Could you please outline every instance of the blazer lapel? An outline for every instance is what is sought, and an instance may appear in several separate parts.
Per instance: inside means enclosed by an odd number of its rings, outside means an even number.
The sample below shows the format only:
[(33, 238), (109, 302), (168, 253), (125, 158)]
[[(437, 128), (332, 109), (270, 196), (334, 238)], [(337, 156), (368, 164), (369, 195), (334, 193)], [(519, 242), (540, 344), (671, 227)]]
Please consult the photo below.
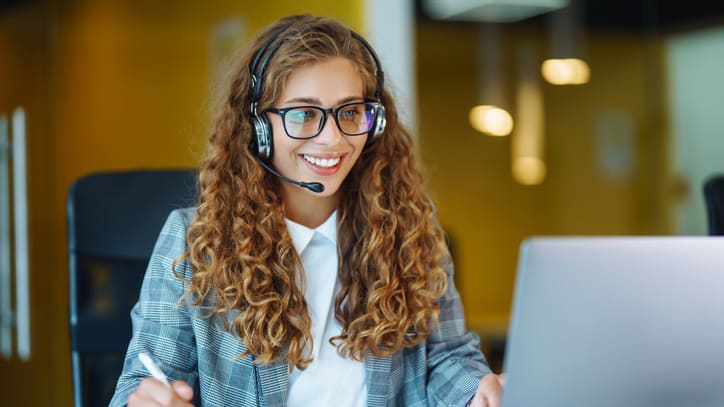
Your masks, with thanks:
[(264, 406), (273, 407), (281, 407), (286, 405), (289, 383), (289, 366), (287, 362), (281, 361), (279, 362), (274, 362), (268, 365), (262, 365), (256, 366), (258, 373), (258, 378), (263, 396)]
[(368, 352), (366, 355), (364, 362), (366, 374), (365, 378), (367, 390), (367, 407), (382, 407), (388, 405), (388, 401), (390, 378), (390, 374), (392, 361), (392, 357), (376, 356)]

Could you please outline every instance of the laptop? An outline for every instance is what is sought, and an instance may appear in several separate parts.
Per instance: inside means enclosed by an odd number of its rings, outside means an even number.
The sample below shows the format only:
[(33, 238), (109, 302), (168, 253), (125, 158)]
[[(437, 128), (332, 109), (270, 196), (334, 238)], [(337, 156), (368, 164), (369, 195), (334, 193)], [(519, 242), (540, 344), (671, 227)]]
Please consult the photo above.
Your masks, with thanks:
[(584, 237), (580, 238), (531, 238), (521, 244), (514, 298), (504, 361), (506, 376), (502, 407), (550, 406), (555, 407), (699, 407), (724, 406), (724, 238), (708, 237)]

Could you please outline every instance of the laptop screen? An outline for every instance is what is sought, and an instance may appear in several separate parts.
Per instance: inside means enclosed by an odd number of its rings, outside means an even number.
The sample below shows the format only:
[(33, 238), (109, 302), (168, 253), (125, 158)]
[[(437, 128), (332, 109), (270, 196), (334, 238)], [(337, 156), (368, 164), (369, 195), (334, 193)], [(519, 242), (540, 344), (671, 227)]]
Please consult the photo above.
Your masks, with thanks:
[(503, 398), (503, 407), (551, 406), (562, 407), (657, 406), (724, 406), (724, 238), (700, 237), (590, 237), (586, 238), (533, 238), (522, 243), (520, 252), (514, 299), (504, 365), (507, 378)]

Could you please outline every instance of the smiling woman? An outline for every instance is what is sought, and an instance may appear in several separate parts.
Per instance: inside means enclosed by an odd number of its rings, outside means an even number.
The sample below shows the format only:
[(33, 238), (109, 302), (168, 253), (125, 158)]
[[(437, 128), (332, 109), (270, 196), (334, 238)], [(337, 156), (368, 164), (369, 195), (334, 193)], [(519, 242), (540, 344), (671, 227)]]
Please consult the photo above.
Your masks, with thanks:
[[(363, 38), (334, 20), (304, 15), (282, 19), (261, 33), (235, 70), (227, 96), (209, 137), (208, 154), (199, 174), (200, 197), (198, 207), (172, 212), (158, 240), (133, 317), (134, 333), (112, 405), (188, 405), (193, 399), (205, 406), (243, 405), (336, 406), (410, 405), (414, 404), (498, 406), (500, 382), (486, 364), (476, 336), (465, 329), (461, 303), (452, 279), (453, 267), (413, 154), (412, 137), (399, 122), (394, 101), (384, 88), (383, 73), (373, 49)], [(154, 355), (162, 371), (176, 382), (170, 387), (150, 377), (136, 356), (143, 351)]]

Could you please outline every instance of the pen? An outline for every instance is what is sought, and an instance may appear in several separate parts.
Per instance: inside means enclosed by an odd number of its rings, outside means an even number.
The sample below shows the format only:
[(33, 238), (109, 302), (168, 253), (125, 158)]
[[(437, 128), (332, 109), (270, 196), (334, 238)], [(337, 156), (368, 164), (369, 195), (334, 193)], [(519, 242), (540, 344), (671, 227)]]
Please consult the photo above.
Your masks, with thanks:
[(162, 382), (168, 387), (171, 387), (166, 376), (161, 370), (154, 362), (151, 356), (147, 353), (141, 351), (138, 356), (140, 360), (149, 372), (151, 373), (152, 377)]

